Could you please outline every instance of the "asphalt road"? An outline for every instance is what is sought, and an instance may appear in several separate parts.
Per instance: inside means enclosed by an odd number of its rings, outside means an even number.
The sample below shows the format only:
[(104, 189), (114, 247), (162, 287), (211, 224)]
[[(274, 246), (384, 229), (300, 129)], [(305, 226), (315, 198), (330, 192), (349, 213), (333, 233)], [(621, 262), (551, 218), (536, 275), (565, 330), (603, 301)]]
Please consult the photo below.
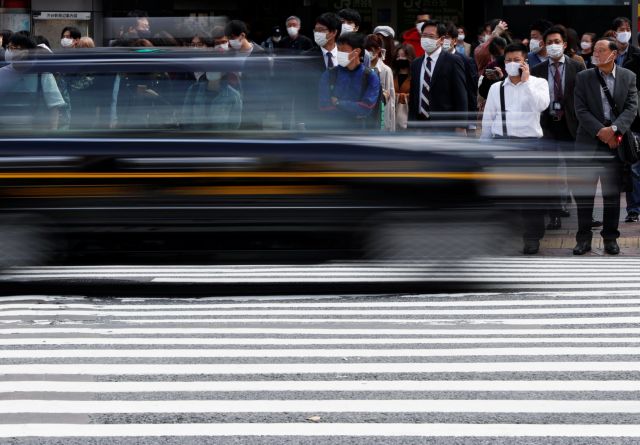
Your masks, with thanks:
[(254, 296), (203, 298), (102, 298), (42, 296), (9, 296), (0, 298), (0, 444), (375, 444), (640, 444), (640, 298), (635, 285), (590, 290), (580, 287), (577, 276), (575, 288), (440, 294)]

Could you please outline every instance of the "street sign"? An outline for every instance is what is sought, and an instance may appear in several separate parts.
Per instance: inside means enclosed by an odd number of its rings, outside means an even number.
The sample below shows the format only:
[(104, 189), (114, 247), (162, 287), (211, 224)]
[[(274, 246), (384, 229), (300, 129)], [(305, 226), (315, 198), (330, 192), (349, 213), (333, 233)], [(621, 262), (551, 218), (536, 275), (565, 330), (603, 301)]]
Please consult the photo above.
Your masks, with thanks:
[(72, 20), (87, 21), (91, 20), (91, 12), (68, 12), (56, 11), (54, 12), (38, 12), (33, 15), (34, 20)]

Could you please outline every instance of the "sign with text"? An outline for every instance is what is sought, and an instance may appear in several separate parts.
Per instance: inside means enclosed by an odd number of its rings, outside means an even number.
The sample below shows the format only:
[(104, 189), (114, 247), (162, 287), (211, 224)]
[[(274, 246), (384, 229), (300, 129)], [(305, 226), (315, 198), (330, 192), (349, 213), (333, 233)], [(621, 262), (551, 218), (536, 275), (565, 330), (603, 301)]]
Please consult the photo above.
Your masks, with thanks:
[(91, 12), (64, 12), (56, 11), (54, 12), (44, 12), (34, 13), (33, 20), (70, 20), (87, 21), (91, 20)]

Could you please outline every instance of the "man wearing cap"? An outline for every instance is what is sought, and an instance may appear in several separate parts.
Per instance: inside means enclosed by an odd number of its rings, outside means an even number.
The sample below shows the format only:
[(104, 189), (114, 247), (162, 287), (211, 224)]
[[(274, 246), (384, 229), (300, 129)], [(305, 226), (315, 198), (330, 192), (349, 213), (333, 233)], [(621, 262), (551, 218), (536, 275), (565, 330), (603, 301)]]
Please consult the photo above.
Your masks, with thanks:
[(260, 45), (270, 54), (273, 54), (276, 50), (276, 49), (281, 47), (282, 37), (282, 32), (281, 27), (276, 26), (272, 28), (271, 36)]
[(295, 16), (290, 16), (286, 21), (286, 28), (288, 36), (285, 36), (280, 44), (280, 48), (301, 51), (305, 51), (310, 50), (313, 46), (313, 42), (307, 37), (301, 34), (300, 35), (301, 25), (301, 21), (299, 17)]

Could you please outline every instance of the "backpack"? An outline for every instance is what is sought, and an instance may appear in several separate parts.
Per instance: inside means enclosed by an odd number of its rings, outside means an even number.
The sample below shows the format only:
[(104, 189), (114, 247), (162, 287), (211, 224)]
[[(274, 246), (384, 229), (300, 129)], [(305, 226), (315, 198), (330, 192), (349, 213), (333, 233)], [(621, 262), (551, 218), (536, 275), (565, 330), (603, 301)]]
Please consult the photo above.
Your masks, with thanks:
[[(380, 84), (379, 90), (376, 103), (371, 113), (367, 117), (357, 119), (362, 121), (362, 128), (377, 129), (382, 129), (384, 124), (383, 121), (382, 112), (384, 105), (384, 96), (382, 90), (382, 85)], [(369, 85), (369, 78), (372, 72), (376, 72), (378, 76), (377, 71), (369, 67), (366, 67), (363, 74), (361, 88), (359, 96), (361, 98), (366, 91)], [(337, 76), (338, 72), (337, 67), (329, 68), (329, 89), (331, 93), (334, 91), (337, 80)]]

